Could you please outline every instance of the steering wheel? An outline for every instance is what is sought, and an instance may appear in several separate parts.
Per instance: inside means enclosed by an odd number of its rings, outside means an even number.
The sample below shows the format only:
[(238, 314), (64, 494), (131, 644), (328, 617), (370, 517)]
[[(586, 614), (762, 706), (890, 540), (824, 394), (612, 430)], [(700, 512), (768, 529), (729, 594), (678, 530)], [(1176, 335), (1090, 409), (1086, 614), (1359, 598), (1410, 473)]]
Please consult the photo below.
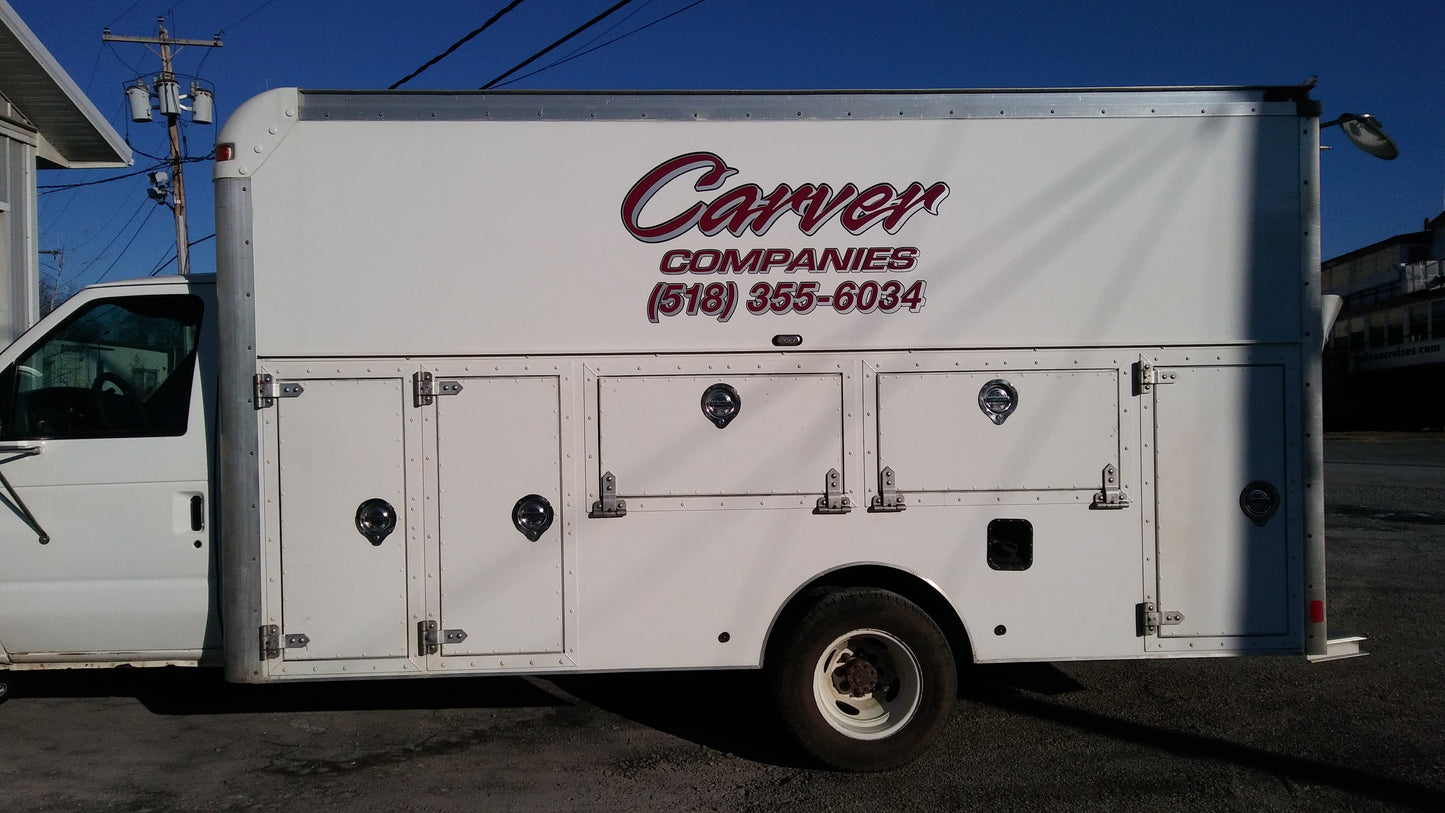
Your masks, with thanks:
[(109, 371), (101, 371), (92, 383), (91, 390), (98, 414), (108, 430), (124, 429), (136, 429), (144, 427), (147, 422), (144, 405), (134, 386), (119, 374)]

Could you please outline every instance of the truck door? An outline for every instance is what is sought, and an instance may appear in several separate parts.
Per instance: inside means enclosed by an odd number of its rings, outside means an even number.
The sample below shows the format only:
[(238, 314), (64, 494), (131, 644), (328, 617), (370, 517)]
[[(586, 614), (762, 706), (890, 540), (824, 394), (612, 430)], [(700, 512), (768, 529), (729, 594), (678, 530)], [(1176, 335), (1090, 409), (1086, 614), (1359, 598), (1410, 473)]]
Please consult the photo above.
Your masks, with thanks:
[(214, 414), (205, 402), (215, 390), (202, 382), (214, 379), (213, 330), (201, 328), (204, 314), (214, 311), (213, 285), (198, 284), (109, 290), (79, 297), (29, 344), (24, 337), (0, 358), (0, 511), (0, 642), (15, 660), (123, 660), (126, 652), (140, 658), (195, 659), (206, 644), (220, 645), (211, 578), (213, 570), (208, 461)]
[(283, 651), (287, 661), (407, 658), (410, 646), (407, 619), (407, 550), (419, 514), (406, 502), (418, 489), (409, 487), (407, 445), (408, 382), (402, 377), (287, 380), (288, 396), (277, 399), (275, 458), (280, 524), (281, 633), (291, 642)]
[(432, 620), (440, 627), (438, 641), (441, 656), (560, 652), (564, 649), (562, 547), (564, 520), (561, 494), (560, 383), (556, 376), (532, 377), (468, 377), (444, 381), (435, 388), (449, 395), (435, 398), (436, 464), (438, 519), (439, 607)]
[(1285, 364), (1253, 364), (1233, 366), (1170, 366), (1154, 370), (1153, 403), (1156, 444), (1154, 458), (1156, 482), (1157, 602), (1146, 602), (1144, 624), (1151, 650), (1229, 651), (1279, 646), (1282, 638), (1297, 633), (1300, 601), (1291, 577), (1290, 528), (1301, 520), (1286, 463), (1287, 443), (1299, 443), (1287, 419)]

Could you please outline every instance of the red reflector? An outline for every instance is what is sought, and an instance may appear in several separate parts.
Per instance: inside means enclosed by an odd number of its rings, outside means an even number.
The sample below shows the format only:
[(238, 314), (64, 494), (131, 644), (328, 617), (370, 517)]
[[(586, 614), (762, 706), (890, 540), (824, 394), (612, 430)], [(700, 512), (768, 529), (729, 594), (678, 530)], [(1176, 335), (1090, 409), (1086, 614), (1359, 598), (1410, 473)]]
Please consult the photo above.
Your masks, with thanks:
[(234, 145), (228, 144), (217, 144), (215, 151), (215, 161), (228, 161), (234, 159)]
[(1325, 614), (1324, 601), (1315, 601), (1311, 601), (1309, 606), (1310, 618), (1311, 623), (1325, 623)]

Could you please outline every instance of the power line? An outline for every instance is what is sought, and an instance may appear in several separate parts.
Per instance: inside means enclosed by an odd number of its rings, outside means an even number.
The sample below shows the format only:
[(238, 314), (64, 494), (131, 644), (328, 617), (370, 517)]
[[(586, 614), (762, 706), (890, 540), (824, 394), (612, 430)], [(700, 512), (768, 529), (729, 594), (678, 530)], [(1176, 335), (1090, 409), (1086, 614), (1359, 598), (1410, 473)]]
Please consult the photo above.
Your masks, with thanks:
[[(167, 250), (163, 260), (155, 266), (148, 276), (153, 277), (176, 259), (176, 255), (174, 251)], [(191, 242), (189, 246), (193, 247), (216, 237), (215, 232), (207, 236)]]
[(588, 40), (577, 45), (567, 56), (569, 57), (578, 52), (589, 47), (618, 29), (625, 25), (635, 17), (643, 12), (653, 4), (656, 0), (645, 0), (641, 6), (632, 9), (624, 16), (605, 29), (600, 31)]
[(138, 6), (140, 5), (143, 0), (135, 0), (126, 10), (122, 12), (113, 20), (104, 27), (108, 27), (112, 26), (126, 16)]
[(119, 62), (134, 74), (139, 75), (147, 73), (135, 67), (126, 61), (115, 48), (113, 44), (106, 42), (106, 45)]
[(46, 227), (40, 230), (41, 235), (45, 235), (57, 226), (73, 203), (80, 196), (71, 196), (66, 198), (64, 203), (59, 210), (49, 215), (49, 222)]
[[(89, 235), (76, 244), (70, 247), (70, 251), (78, 253), (82, 249), (96, 241), (113, 223), (123, 213), (123, 208), (117, 206), (113, 206), (111, 215), (107, 218), (103, 224), (95, 228)], [(67, 200), (67, 205), (74, 200), (80, 196), (72, 196)]]
[[(199, 77), (203, 68), (210, 56), (214, 53), (216, 49), (206, 49), (201, 59), (194, 68), (195, 76)], [(220, 31), (215, 35), (220, 37)]]
[(472, 31), (408, 75), (392, 84), (388, 89), (397, 89), (456, 51), (464, 44), (484, 31), (506, 14), (516, 8), (524, 0), (514, 0), (510, 4), (499, 11), (490, 18), (480, 27)]
[[(167, 161), (140, 170), (94, 181), (56, 185), (41, 185), (36, 187), (39, 191), (36, 195), (50, 194), (56, 192), (105, 184), (145, 174), (166, 167), (171, 162)], [(192, 163), (211, 160), (214, 153), (199, 157), (189, 157), (181, 160), (186, 163)], [(138, 153), (146, 157), (152, 157), (142, 153)]]
[(230, 29), (245, 21), (276, 1), (274, 0), (267, 0), (234, 22), (227, 25), (218, 30), (217, 35), (224, 34)]
[(695, 1), (660, 18), (593, 47), (576, 52), (536, 70), (510, 80), (497, 87), (504, 87), (513, 84), (594, 52), (663, 22), (701, 4), (704, 0), (693, 0)]
[(46, 190), (37, 194), (48, 194), (54, 192), (92, 186), (109, 183), (144, 174), (164, 166), (164, 163), (140, 170), (94, 181), (55, 185), (38, 185), (36, 190)]
[[(142, 199), (127, 221), (117, 232), (106, 245), (97, 255), (95, 259), (87, 263), (80, 269), (77, 275), (84, 273), (92, 266), (99, 262), (125, 231), (150, 201)], [(153, 205), (150, 210), (153, 212), (155, 207)]]
[(119, 261), (124, 257), (126, 252), (143, 230), (146, 224), (150, 218), (159, 207), (154, 207), (149, 210), (146, 216), (126, 244), (120, 251), (115, 259), (100, 276), (96, 278), (96, 283), (102, 282)]
[(90, 92), (98, 70), (99, 63), (104, 52), (104, 42), (97, 46), (95, 57), (85, 88), (87, 95)]
[(127, 138), (126, 143), (131, 148), (132, 152), (143, 157), (148, 158), (158, 162), (169, 163), (169, 158), (162, 156), (146, 152), (140, 149)]
[(171, 262), (176, 258), (177, 254), (173, 248), (168, 247), (162, 251), (161, 259), (152, 267), (152, 269), (146, 276), (154, 277)]
[(481, 89), (490, 89), (506, 78), (529, 65), (562, 45), (592, 26), (634, 1), (635, 0), (621, 0), (610, 8), (598, 15), (536, 54), (482, 86)]

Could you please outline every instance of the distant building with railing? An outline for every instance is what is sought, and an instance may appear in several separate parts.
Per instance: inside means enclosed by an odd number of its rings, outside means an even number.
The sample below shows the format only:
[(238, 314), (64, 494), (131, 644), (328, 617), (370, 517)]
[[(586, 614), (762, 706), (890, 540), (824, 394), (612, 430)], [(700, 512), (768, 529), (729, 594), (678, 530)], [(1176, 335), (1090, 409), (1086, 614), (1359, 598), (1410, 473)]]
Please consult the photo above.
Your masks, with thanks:
[(1343, 306), (1325, 347), (1325, 407), (1327, 428), (1445, 428), (1445, 217), (1445, 212), (1426, 223), (1423, 231), (1396, 236), (1323, 262), (1320, 275), (1325, 293), (1343, 297)]

